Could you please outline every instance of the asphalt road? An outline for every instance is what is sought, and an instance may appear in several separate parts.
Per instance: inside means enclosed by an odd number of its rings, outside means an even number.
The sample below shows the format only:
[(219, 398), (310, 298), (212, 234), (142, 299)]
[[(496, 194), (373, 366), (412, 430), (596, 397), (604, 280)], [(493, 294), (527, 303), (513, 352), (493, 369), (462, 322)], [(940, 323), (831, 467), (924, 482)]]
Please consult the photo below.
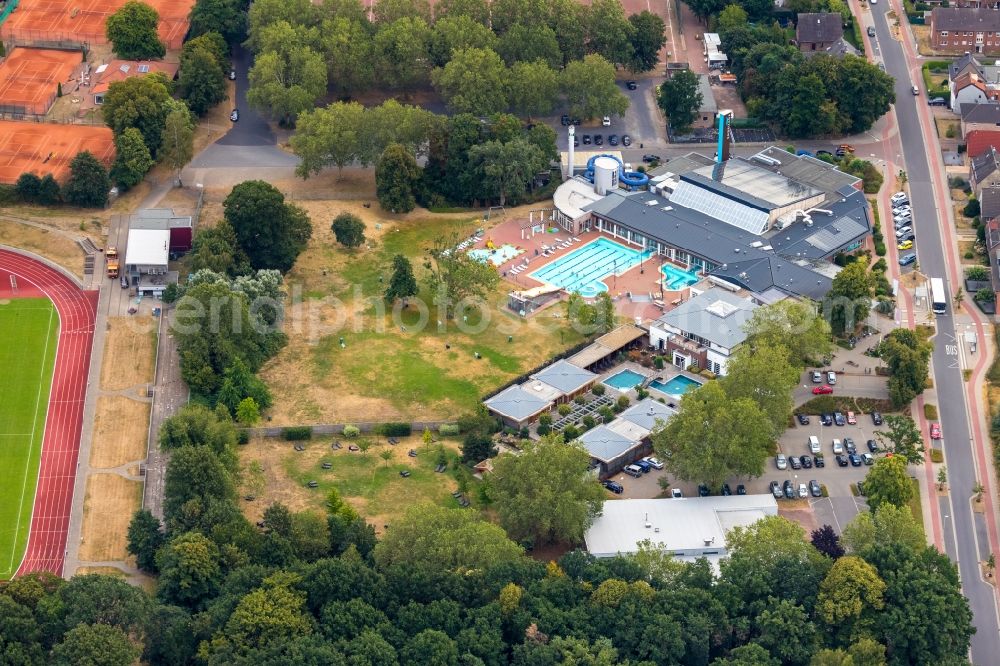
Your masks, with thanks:
[(239, 121), (235, 123), (229, 132), (217, 141), (217, 145), (246, 146), (275, 145), (276, 139), (267, 122), (258, 112), (251, 108), (246, 99), (246, 93), (249, 86), (247, 75), (251, 65), (252, 56), (241, 44), (233, 47), (232, 62), (237, 74), (234, 107), (239, 110)]
[[(939, 413), (945, 438), (949, 483), (952, 490), (951, 510), (944, 513), (946, 552), (957, 560), (964, 592), (970, 603), (977, 632), (972, 639), (972, 661), (978, 664), (996, 663), (1000, 650), (1000, 632), (993, 588), (982, 581), (979, 567), (980, 551), (977, 539), (976, 520), (968, 500), (977, 481), (964, 383), (956, 350), (955, 325), (950, 310), (938, 318), (932, 360), (937, 394), (941, 397)], [(944, 278), (947, 296), (953, 294), (959, 285), (949, 285), (943, 244), (952, 240), (942, 238), (941, 225), (947, 225), (947, 216), (939, 217), (932, 184), (926, 146), (918, 117), (917, 104), (926, 104), (926, 95), (912, 95), (910, 74), (901, 44), (892, 38), (886, 15), (891, 9), (887, 1), (872, 7), (878, 42), (886, 71), (896, 78), (896, 115), (908, 180), (916, 234), (922, 240), (917, 251), (921, 272), (928, 276)]]

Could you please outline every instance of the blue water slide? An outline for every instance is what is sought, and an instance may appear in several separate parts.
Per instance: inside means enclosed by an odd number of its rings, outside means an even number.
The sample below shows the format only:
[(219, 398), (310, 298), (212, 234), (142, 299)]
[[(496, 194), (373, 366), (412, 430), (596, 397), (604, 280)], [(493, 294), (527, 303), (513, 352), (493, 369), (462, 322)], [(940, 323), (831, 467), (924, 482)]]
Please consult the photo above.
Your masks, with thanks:
[(625, 172), (623, 162), (615, 156), (606, 154), (592, 156), (588, 161), (586, 170), (583, 175), (592, 183), (594, 180), (594, 163), (597, 158), (602, 157), (608, 157), (618, 163), (618, 167), (619, 181), (627, 186), (631, 189), (647, 186), (649, 182), (649, 178), (645, 173), (631, 171)]

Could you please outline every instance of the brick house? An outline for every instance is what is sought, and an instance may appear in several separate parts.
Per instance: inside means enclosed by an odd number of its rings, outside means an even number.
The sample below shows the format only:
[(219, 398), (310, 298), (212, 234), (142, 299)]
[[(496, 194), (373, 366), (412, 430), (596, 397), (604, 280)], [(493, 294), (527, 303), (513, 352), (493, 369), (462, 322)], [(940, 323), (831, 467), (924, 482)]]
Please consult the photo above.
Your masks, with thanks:
[(801, 13), (797, 15), (796, 34), (796, 43), (799, 49), (804, 52), (825, 51), (843, 38), (843, 19), (839, 13)]
[(992, 54), (1000, 53), (1000, 12), (991, 9), (975, 8), (946, 8), (938, 7), (931, 11), (930, 30), (931, 45), (937, 50)]

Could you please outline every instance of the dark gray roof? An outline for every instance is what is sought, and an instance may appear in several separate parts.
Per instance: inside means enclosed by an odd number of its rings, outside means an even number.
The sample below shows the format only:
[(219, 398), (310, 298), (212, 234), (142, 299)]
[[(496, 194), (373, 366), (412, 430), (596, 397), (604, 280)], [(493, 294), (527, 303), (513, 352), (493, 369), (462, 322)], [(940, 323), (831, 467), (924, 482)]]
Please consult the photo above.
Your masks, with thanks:
[(837, 57), (842, 57), (846, 55), (858, 56), (859, 52), (852, 44), (842, 37), (836, 40), (822, 51), (807, 51), (804, 53), (807, 57), (821, 53), (827, 54)]
[(981, 209), (980, 216), (983, 221), (995, 218), (1000, 217), (1000, 187), (987, 187), (982, 189), (979, 200)]
[(932, 29), (940, 31), (974, 31), (981, 32), (988, 31), (992, 32), (1000, 31), (1000, 12), (986, 8), (943, 8), (939, 7), (932, 10)]
[(992, 103), (962, 103), (960, 111), (963, 122), (970, 123), (980, 123), (1000, 125), (1000, 104)]
[(701, 113), (709, 113), (713, 115), (717, 113), (718, 109), (711, 86), (708, 75), (704, 74), (698, 74), (699, 86), (699, 91), (702, 96), (702, 101), (698, 111)]
[(535, 396), (528, 390), (519, 385), (514, 385), (485, 401), (485, 405), (493, 412), (509, 417), (516, 421), (522, 421), (538, 413), (552, 404), (551, 401)]
[(951, 62), (949, 66), (949, 78), (953, 80), (967, 67), (971, 65), (976, 72), (982, 77), (984, 74), (983, 65), (970, 53), (963, 56)]
[(711, 157), (698, 153), (693, 152), (674, 158), (668, 158), (667, 162), (662, 163), (654, 169), (649, 170), (647, 173), (652, 178), (667, 174), (672, 174), (677, 175), (691, 171), (701, 167), (710, 165), (715, 162)]
[(1000, 166), (997, 159), (1000, 159), (995, 148), (991, 146), (980, 155), (972, 158), (971, 162), (972, 174), (975, 181), (979, 183), (997, 171)]
[(843, 37), (843, 19), (839, 13), (801, 13), (797, 15), (796, 38), (799, 43), (831, 43)]
[(652, 398), (646, 398), (620, 413), (618, 419), (627, 420), (647, 430), (651, 431), (655, 428), (657, 421), (665, 422), (675, 414), (676, 410)]
[(571, 394), (595, 380), (597, 375), (564, 360), (559, 360), (531, 376), (531, 378), (541, 381), (557, 389), (565, 394)]

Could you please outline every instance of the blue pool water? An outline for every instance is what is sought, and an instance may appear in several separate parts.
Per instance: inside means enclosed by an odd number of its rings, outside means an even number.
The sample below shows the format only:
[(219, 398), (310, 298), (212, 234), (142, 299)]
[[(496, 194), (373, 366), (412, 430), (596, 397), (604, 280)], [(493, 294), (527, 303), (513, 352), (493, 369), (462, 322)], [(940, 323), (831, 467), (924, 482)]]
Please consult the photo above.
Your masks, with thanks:
[(648, 257), (650, 253), (629, 248), (606, 238), (600, 238), (548, 264), (530, 275), (537, 280), (558, 286), (570, 292), (576, 291), (585, 297), (593, 297), (609, 289), (601, 280), (612, 274), (620, 274), (640, 263), (644, 256)]
[(669, 264), (664, 264), (660, 269), (664, 275), (664, 285), (667, 290), (676, 290), (690, 285), (696, 283), (699, 279), (696, 273), (690, 271), (686, 271)]
[(505, 244), (494, 249), (483, 248), (470, 250), (466, 253), (471, 257), (484, 262), (488, 260), (495, 265), (498, 266), (510, 260), (522, 252), (522, 250), (518, 250), (515, 246), (509, 244)]
[(665, 383), (658, 380), (651, 381), (649, 387), (672, 396), (681, 397), (689, 390), (700, 387), (701, 383), (684, 376), (679, 375), (674, 377)]
[(622, 391), (626, 391), (640, 384), (644, 379), (643, 375), (634, 371), (625, 369), (603, 380), (603, 383), (616, 389)]

